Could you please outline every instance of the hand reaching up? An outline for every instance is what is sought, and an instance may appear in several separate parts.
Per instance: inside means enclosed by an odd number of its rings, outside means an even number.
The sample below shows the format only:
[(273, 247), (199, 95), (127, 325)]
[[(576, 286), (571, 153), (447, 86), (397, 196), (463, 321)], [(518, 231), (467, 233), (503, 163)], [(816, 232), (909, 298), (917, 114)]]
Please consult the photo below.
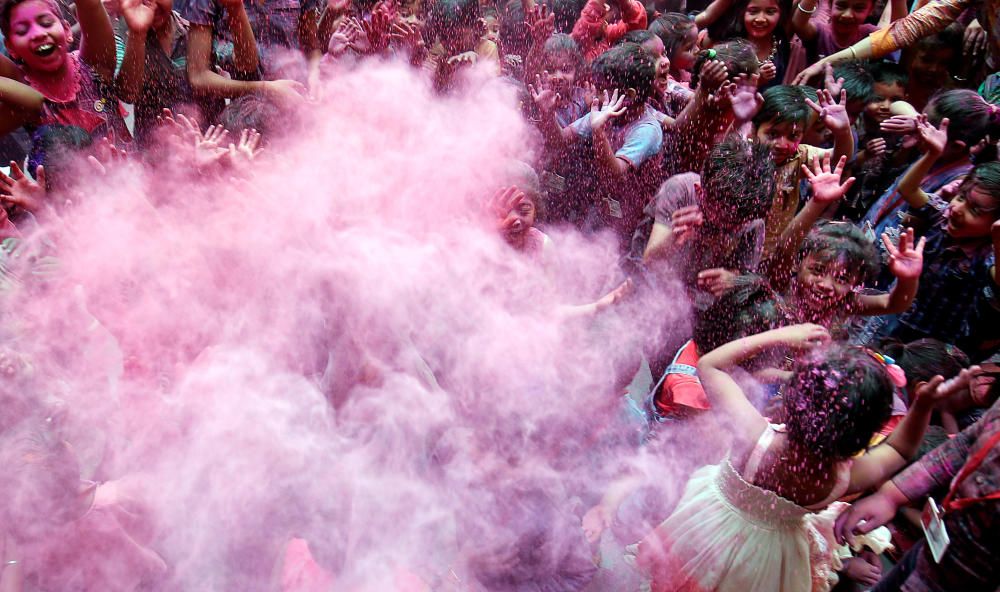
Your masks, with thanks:
[(834, 98), (830, 91), (824, 89), (819, 91), (819, 103), (815, 102), (807, 98), (806, 102), (813, 110), (819, 114), (819, 118), (827, 128), (834, 132), (849, 131), (850, 127), (850, 119), (846, 108), (847, 102), (847, 95), (846, 90), (841, 90), (839, 104)]
[(908, 228), (900, 235), (898, 247), (893, 245), (888, 233), (883, 233), (881, 238), (889, 257), (889, 269), (894, 276), (899, 279), (918, 279), (922, 273), (923, 252), (927, 238), (923, 237), (916, 243), (913, 228)]
[(46, 184), (44, 167), (39, 165), (36, 171), (37, 179), (33, 179), (24, 173), (16, 162), (10, 161), (10, 176), (0, 172), (0, 201), (20, 207), (29, 212), (36, 213), (44, 208), (46, 195)]
[(855, 179), (852, 177), (841, 183), (842, 174), (847, 161), (846, 156), (842, 156), (838, 162), (836, 167), (831, 170), (831, 153), (825, 153), (821, 164), (817, 156), (813, 158), (813, 169), (811, 170), (806, 165), (802, 165), (802, 171), (811, 184), (814, 199), (817, 203), (828, 204), (835, 202), (842, 198), (854, 183)]
[(625, 103), (626, 97), (624, 93), (620, 94), (617, 88), (613, 92), (609, 97), (607, 91), (604, 91), (603, 98), (600, 102), (595, 98), (592, 104), (591, 109), (590, 121), (592, 130), (597, 131), (603, 130), (606, 124), (612, 119), (622, 116), (626, 111)]

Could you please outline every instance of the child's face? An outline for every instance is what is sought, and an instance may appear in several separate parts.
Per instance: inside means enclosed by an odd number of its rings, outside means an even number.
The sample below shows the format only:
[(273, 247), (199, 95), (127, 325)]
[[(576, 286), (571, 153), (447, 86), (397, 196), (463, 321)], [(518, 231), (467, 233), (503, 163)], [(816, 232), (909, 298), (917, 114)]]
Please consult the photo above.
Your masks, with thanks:
[(565, 52), (550, 55), (546, 62), (549, 81), (553, 91), (566, 98), (569, 98), (576, 81), (576, 61), (572, 56)]
[(524, 238), (527, 232), (534, 224), (536, 212), (535, 205), (530, 197), (523, 196), (507, 214), (505, 218), (501, 221), (501, 231), (508, 242), (514, 244), (519, 244)]
[(484, 38), (495, 43), (499, 43), (500, 24), (497, 18), (491, 15), (484, 18), (484, 27), (485, 29)]
[(43, 72), (56, 72), (64, 66), (67, 53), (67, 48), (72, 39), (71, 35), (60, 16), (54, 12), (49, 4), (41, 0), (27, 0), (12, 9), (10, 19), (10, 35), (6, 40), (6, 45), (11, 56), (22, 60), (26, 69)]
[(697, 27), (691, 26), (686, 36), (682, 42), (674, 51), (674, 55), (669, 56), (671, 65), (671, 71), (677, 74), (683, 71), (690, 71), (693, 67), (697, 58), (697, 50), (698, 32)]
[(851, 34), (857, 31), (858, 27), (865, 22), (872, 11), (874, 3), (870, 0), (834, 0), (831, 5), (830, 22), (832, 28), (835, 33)]
[(664, 45), (662, 41), (659, 37), (655, 36), (648, 41), (642, 44), (643, 49), (647, 51), (654, 58), (656, 65), (656, 72), (654, 80), (654, 87), (661, 91), (665, 90), (670, 68), (670, 61), (664, 57)]
[(827, 147), (832, 145), (833, 141), (833, 133), (818, 116), (815, 112), (810, 118), (808, 126), (803, 134), (802, 141), (809, 145), (820, 147)]
[(992, 224), (997, 220), (1000, 201), (980, 189), (976, 183), (964, 185), (950, 202), (945, 212), (946, 230), (951, 237), (958, 239), (970, 239), (986, 237), (990, 236)]
[(800, 306), (806, 308), (803, 312), (822, 313), (832, 311), (842, 306), (849, 295), (855, 291), (858, 282), (853, 273), (845, 267), (844, 263), (832, 261), (825, 262), (811, 254), (805, 256), (800, 264), (795, 285), (796, 299)]
[(873, 122), (880, 123), (892, 116), (891, 109), (891, 103), (898, 101), (905, 100), (906, 96), (905, 89), (898, 83), (886, 83), (876, 82), (874, 85), (874, 97), (865, 106), (865, 115)]
[(949, 68), (955, 57), (955, 50), (950, 48), (941, 48), (929, 50), (917, 50), (910, 63), (909, 72), (910, 85), (937, 88), (945, 86), (948, 82), (950, 77)]
[(771, 148), (771, 152), (776, 164), (783, 164), (793, 157), (801, 142), (804, 131), (802, 125), (792, 122), (773, 123), (766, 122), (757, 127), (756, 136), (758, 142), (768, 144)]
[(776, 0), (751, 0), (746, 9), (744, 16), (744, 23), (748, 36), (752, 40), (762, 40), (770, 37), (777, 26), (780, 18), (780, 9)]

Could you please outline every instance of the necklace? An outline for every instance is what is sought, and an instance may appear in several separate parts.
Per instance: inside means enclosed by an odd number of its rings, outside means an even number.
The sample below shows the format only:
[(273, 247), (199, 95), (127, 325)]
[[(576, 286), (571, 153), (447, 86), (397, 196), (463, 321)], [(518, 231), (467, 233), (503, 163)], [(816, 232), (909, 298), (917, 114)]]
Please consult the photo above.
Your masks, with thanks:
[(776, 36), (772, 34), (771, 44), (771, 48), (769, 53), (767, 57), (763, 60), (761, 60), (761, 64), (768, 62), (773, 62), (775, 56), (778, 50), (779, 45), (779, 41)]

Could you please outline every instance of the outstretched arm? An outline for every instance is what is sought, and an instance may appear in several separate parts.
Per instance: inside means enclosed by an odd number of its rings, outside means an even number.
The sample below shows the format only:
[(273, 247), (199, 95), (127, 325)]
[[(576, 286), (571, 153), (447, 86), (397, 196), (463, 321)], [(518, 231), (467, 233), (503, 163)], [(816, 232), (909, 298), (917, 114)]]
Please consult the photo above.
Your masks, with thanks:
[(746, 442), (754, 441), (766, 427), (768, 422), (747, 399), (745, 393), (731, 375), (736, 366), (773, 347), (786, 346), (801, 349), (806, 349), (828, 342), (830, 337), (826, 329), (817, 325), (804, 324), (785, 327), (743, 338), (727, 343), (701, 357), (698, 364), (698, 374), (706, 393), (714, 408), (729, 416), (733, 430), (737, 431), (737, 439)]

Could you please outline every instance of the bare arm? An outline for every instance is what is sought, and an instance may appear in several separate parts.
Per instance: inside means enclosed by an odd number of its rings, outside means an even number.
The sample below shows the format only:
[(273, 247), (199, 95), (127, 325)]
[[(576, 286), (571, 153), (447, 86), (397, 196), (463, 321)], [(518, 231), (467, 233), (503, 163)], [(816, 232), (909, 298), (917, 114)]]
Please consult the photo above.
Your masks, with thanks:
[(114, 33), (109, 16), (100, 0), (76, 0), (77, 12), (81, 30), (80, 56), (103, 80), (109, 82), (113, 79), (116, 67), (116, 50)]
[(0, 78), (0, 134), (7, 134), (28, 123), (33, 123), (39, 118), (44, 101), (44, 97), (39, 92), (27, 85), (9, 78)]
[(804, 41), (810, 41), (816, 38), (818, 32), (814, 23), (812, 23), (812, 17), (818, 5), (818, 0), (800, 0), (792, 10), (793, 14), (790, 22), (792, 31), (800, 37)]
[(259, 68), (259, 54), (254, 33), (244, 6), (242, 0), (230, 0), (223, 3), (227, 24), (232, 33), (234, 42), (233, 55), (234, 66), (237, 71), (244, 73), (256, 73)]
[(731, 372), (740, 364), (773, 347), (782, 346), (805, 348), (829, 341), (829, 335), (825, 329), (816, 325), (794, 325), (735, 340), (705, 354), (698, 362), (698, 374), (706, 393), (714, 408), (731, 418), (732, 429), (738, 430), (737, 439), (751, 443), (766, 427), (768, 422), (747, 399), (742, 389), (731, 376)]
[(144, 82), (144, 78), (147, 36), (154, 17), (154, 7), (145, 5), (141, 0), (122, 0), (121, 5), (122, 15), (128, 26), (125, 51), (122, 63), (115, 80), (116, 91), (120, 99), (128, 103), (133, 103), (138, 99)]
[(932, 413), (937, 403), (968, 387), (972, 369), (968, 369), (946, 382), (940, 375), (917, 387), (914, 400), (907, 414), (885, 442), (872, 449), (854, 461), (851, 471), (851, 480), (848, 493), (858, 493), (875, 487), (902, 469), (918, 450)]
[(704, 28), (716, 22), (726, 14), (732, 6), (732, 0), (713, 0), (703, 11), (696, 15), (695, 22), (699, 29)]
[(196, 94), (228, 98), (235, 98), (262, 89), (263, 82), (233, 80), (222, 76), (211, 69), (212, 27), (192, 24), (189, 32), (188, 43), (188, 59), (187, 68), (188, 78), (193, 90)]

